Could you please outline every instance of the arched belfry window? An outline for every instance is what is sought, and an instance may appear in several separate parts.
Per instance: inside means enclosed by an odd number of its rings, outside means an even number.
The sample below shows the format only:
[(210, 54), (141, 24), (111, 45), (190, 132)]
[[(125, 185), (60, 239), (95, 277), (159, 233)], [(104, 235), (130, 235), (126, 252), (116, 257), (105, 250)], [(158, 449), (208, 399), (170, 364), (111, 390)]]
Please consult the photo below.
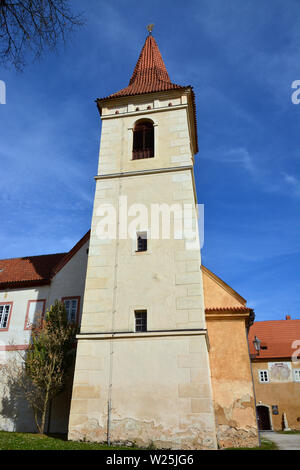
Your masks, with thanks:
[(139, 159), (152, 158), (154, 157), (154, 129), (153, 122), (149, 120), (142, 120), (137, 122), (134, 128), (133, 135), (133, 160)]

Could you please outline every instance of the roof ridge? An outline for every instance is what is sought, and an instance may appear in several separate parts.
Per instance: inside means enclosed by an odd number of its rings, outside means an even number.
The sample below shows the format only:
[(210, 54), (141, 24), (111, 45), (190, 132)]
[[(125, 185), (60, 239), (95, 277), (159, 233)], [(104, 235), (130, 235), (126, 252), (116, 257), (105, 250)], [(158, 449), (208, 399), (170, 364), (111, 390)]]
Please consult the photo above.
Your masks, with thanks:
[(78, 251), (90, 238), (91, 229), (90, 231), (86, 232), (84, 236), (73, 246), (69, 252), (65, 253), (64, 257), (52, 268), (51, 273), (50, 275), (51, 279), (63, 268)]
[(245, 304), (247, 303), (246, 299), (245, 299), (234, 289), (221, 278), (213, 272), (208, 268), (202, 264), (201, 265), (201, 269), (206, 273), (214, 280), (226, 291), (231, 295), (233, 295), (241, 304), (247, 308), (250, 308)]
[(19, 260), (23, 260), (31, 258), (39, 258), (43, 257), (50, 256), (64, 255), (68, 253), (69, 252), (61, 252), (57, 253), (52, 253), (40, 255), (32, 255), (17, 257), (8, 258), (0, 259), (0, 263), (3, 261)]

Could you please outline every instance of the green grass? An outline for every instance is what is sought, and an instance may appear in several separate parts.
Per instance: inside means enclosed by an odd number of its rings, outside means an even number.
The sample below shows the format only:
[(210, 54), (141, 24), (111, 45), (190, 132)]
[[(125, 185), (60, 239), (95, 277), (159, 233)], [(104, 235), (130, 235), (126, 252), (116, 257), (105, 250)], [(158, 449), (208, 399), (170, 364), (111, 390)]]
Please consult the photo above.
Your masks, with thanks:
[[(50, 436), (25, 433), (0, 432), (0, 450), (139, 450), (135, 447), (112, 447), (96, 443), (67, 441), (66, 436), (60, 435)], [(224, 450), (277, 450), (276, 444), (262, 437), (261, 442), (261, 447), (247, 448), (239, 447), (241, 448), (229, 448)], [(300, 433), (298, 431), (289, 433)]]
[(130, 450), (137, 449), (132, 447), (110, 447), (96, 443), (67, 441), (65, 436), (48, 436), (35, 434), (3, 432), (0, 432), (0, 450)]
[(269, 439), (261, 438), (261, 446), (259, 447), (254, 447), (250, 448), (248, 447), (230, 448), (225, 449), (227, 450), (278, 450), (278, 449), (277, 445), (273, 442), (268, 440)]
[(292, 430), (290, 431), (276, 431), (277, 433), (282, 434), (300, 434), (300, 431), (298, 430)]

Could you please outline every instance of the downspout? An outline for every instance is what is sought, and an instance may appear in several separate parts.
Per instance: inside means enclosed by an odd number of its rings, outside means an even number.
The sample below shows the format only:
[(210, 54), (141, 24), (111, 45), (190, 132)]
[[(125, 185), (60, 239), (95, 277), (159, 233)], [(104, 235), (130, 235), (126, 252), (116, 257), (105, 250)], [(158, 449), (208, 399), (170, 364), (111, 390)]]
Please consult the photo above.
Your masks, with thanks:
[[(112, 401), (113, 375), (114, 344), (115, 324), (116, 305), (117, 289), (118, 262), (119, 244), (120, 222), (120, 210), (119, 205), (120, 197), (122, 186), (122, 178), (119, 178), (118, 196), (117, 201), (116, 219), (117, 224), (116, 229), (116, 245), (115, 254), (114, 277), (113, 297), (112, 310), (112, 337), (110, 341), (109, 369), (108, 399), (107, 408), (107, 443), (109, 447), (111, 444), (111, 423)], [(124, 151), (124, 137), (122, 139), (122, 145), (120, 165), (120, 173), (122, 172), (123, 168), (122, 156)], [(122, 131), (124, 136), (124, 121)]]
[(116, 240), (115, 258), (114, 273), (113, 301), (112, 306), (112, 324), (111, 329), (112, 333), (112, 337), (110, 341), (109, 369), (108, 399), (107, 410), (107, 443), (109, 447), (111, 444), (111, 421), (112, 399), (113, 375), (114, 336), (115, 328), (116, 300), (117, 292), (117, 276), (118, 262), (119, 240), (119, 197), (122, 184), (120, 177), (119, 184), (117, 207), (116, 215), (117, 219)]
[(258, 423), (257, 409), (256, 392), (255, 393), (254, 379), (252, 367), (250, 351), (248, 337), (250, 326), (253, 324), (254, 318), (252, 322), (250, 325), (245, 325), (246, 338), (248, 350), (249, 362), (251, 374), (252, 381), (253, 395), (254, 396), (255, 412), (256, 422), (258, 435), (259, 447), (261, 446), (261, 441)]

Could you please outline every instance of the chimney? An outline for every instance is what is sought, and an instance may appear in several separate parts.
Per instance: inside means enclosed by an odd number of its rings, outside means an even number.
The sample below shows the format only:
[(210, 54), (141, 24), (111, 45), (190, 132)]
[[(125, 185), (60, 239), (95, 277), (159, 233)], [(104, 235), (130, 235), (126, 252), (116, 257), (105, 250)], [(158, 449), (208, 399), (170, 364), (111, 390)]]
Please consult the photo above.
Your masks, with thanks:
[(291, 320), (291, 316), (290, 315), (286, 315), (286, 320)]

